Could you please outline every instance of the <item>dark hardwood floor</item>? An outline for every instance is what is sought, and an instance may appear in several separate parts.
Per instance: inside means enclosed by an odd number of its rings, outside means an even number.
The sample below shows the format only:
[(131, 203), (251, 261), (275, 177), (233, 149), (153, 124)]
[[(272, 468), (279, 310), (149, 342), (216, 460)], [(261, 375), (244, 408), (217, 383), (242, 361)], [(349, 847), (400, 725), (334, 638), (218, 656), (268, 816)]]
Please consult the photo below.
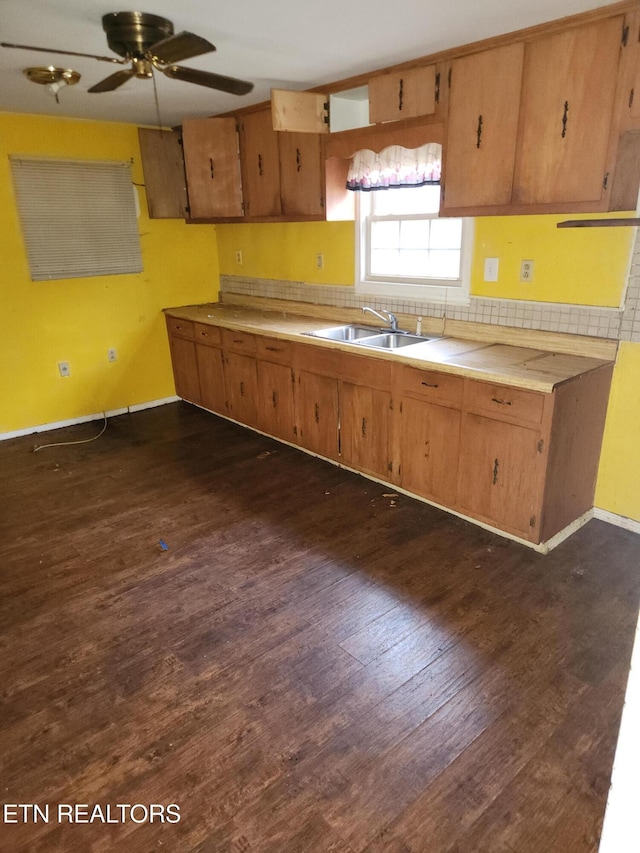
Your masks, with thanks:
[[(386, 853), (585, 853), (598, 847), (640, 596), (640, 537), (594, 520), (547, 557), (385, 488), (189, 406), (176, 404), (112, 419), (104, 436), (92, 443), (30, 452), (35, 443), (91, 437), (101, 426), (93, 423), (1, 443), (0, 714), (2, 804), (50, 804), (50, 820), (0, 825), (1, 851), (182, 851)], [(174, 804), (180, 807), (180, 822), (58, 823), (57, 804)]]

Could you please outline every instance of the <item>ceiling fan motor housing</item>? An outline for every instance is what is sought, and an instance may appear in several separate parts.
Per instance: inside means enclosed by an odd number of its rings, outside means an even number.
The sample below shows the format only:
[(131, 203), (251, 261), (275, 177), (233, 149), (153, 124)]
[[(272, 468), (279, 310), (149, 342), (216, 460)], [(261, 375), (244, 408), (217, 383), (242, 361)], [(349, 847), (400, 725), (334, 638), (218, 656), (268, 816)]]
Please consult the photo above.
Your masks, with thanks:
[(142, 59), (152, 46), (158, 42), (174, 34), (174, 30), (172, 22), (160, 16), (141, 12), (118, 12), (104, 15), (102, 19), (103, 28), (107, 36), (107, 41), (110, 48), (119, 55), (126, 58), (137, 58)]

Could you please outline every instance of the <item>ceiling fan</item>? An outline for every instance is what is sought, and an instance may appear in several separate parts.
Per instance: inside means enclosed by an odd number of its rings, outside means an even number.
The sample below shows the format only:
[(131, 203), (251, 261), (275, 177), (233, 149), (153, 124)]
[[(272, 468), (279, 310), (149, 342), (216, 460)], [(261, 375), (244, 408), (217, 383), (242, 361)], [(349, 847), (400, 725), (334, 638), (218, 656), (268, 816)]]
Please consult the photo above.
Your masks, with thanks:
[(247, 94), (254, 88), (252, 83), (218, 74), (182, 66), (174, 63), (190, 58), (202, 55), (216, 50), (215, 46), (205, 39), (186, 31), (175, 34), (172, 22), (160, 16), (141, 12), (119, 12), (106, 14), (102, 18), (102, 25), (107, 37), (108, 45), (120, 58), (1, 42), (0, 47), (13, 48), (84, 57), (131, 66), (115, 72), (87, 90), (91, 93), (96, 93), (113, 91), (133, 77), (152, 78), (154, 68), (164, 73), (167, 77), (237, 95)]

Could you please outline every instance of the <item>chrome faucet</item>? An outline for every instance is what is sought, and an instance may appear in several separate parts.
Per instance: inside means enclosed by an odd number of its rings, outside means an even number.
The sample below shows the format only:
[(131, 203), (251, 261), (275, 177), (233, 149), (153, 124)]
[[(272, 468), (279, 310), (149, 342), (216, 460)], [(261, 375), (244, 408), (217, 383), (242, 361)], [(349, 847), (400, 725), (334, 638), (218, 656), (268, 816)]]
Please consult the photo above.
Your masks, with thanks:
[[(374, 315), (379, 319), (385, 323), (388, 323), (391, 331), (396, 333), (398, 330), (398, 322), (395, 314), (383, 309), (379, 312), (369, 307), (365, 306), (362, 309), (363, 313), (370, 313)], [(382, 315), (387, 315), (386, 317)]]

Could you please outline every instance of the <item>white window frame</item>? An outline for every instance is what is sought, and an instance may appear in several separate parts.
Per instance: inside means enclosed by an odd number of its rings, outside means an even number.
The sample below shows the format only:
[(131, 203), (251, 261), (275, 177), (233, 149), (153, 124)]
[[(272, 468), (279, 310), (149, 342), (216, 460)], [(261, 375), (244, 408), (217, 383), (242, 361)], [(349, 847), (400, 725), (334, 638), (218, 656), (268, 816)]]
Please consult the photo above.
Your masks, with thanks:
[[(456, 279), (413, 279), (385, 276), (373, 276), (368, 273), (368, 225), (367, 216), (369, 208), (368, 193), (357, 192), (355, 203), (355, 264), (355, 288), (358, 293), (393, 299), (408, 299), (448, 304), (470, 304), (470, 291), (474, 230), (474, 218), (462, 218), (462, 227), (460, 277)], [(429, 218), (438, 218), (438, 213), (424, 215)], [(417, 218), (412, 214), (406, 219)]]

